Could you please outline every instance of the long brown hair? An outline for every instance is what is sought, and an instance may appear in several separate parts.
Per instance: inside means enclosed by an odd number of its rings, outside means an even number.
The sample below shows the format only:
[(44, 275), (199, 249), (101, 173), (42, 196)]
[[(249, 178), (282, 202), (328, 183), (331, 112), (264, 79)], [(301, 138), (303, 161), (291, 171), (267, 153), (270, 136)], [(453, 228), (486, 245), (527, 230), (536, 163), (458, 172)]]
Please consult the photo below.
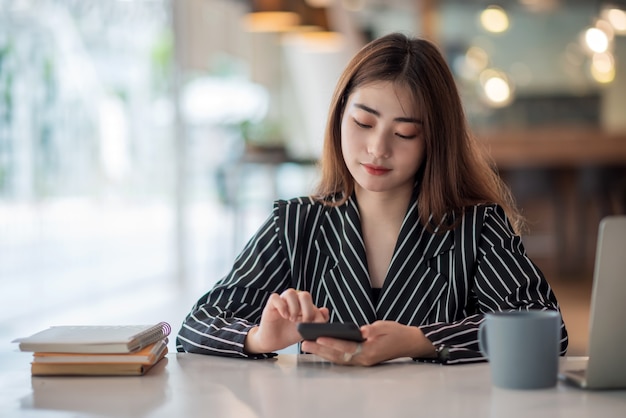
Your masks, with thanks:
[(379, 81), (390, 81), (408, 88), (422, 112), (423, 132), (425, 139), (425, 159), (416, 179), (419, 188), (418, 205), (421, 222), (428, 227), (430, 215), (432, 224), (437, 225), (450, 213), (462, 213), (465, 207), (483, 203), (496, 203), (503, 207), (515, 230), (519, 233), (523, 225), (523, 220), (515, 205), (509, 190), (497, 174), (493, 165), (474, 138), (470, 135), (460, 97), (452, 74), (444, 58), (436, 46), (424, 39), (410, 38), (402, 34), (394, 33), (376, 39), (365, 46), (353, 57), (340, 77), (332, 98), (325, 134), (321, 160), (321, 179), (313, 196), (329, 205), (342, 205), (354, 191), (354, 181), (344, 161), (341, 148), (341, 120), (349, 95), (360, 86)]

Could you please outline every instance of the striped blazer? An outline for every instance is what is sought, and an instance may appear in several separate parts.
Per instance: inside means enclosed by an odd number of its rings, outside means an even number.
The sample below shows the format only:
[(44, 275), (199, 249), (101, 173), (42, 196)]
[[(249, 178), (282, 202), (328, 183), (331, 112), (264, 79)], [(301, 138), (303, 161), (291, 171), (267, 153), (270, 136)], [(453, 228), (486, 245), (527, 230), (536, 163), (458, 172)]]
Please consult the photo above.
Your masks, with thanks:
[[(289, 288), (310, 291), (316, 306), (330, 308), (330, 322), (352, 322), (361, 325), (387, 319), (418, 327), (434, 345), (448, 348), (447, 364), (485, 360), (478, 349), (477, 332), (486, 312), (537, 309), (560, 310), (555, 295), (541, 272), (526, 255), (521, 238), (514, 234), (502, 208), (496, 205), (479, 205), (467, 208), (454, 229), (429, 231), (419, 223), (416, 198), (412, 200), (402, 225), (386, 277), (377, 302), (373, 301), (357, 203), (353, 197), (340, 207), (328, 207), (308, 197), (275, 202), (273, 212), (236, 259), (232, 270), (195, 304), (183, 323), (176, 340), (177, 351), (251, 358), (267, 358), (276, 354), (251, 355), (243, 351), (245, 337), (250, 328), (259, 323), (262, 311), (271, 293), (279, 293)], [(568, 341), (565, 326), (562, 321), (561, 355), (565, 353)]]

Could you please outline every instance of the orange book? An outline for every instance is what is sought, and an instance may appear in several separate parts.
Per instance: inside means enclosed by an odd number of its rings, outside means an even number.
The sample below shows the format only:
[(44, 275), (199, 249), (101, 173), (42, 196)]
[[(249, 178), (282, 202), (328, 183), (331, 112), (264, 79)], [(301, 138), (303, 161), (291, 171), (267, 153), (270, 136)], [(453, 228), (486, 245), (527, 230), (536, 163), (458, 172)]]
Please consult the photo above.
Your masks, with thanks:
[(167, 349), (168, 338), (164, 338), (135, 352), (127, 353), (96, 354), (90, 353), (63, 353), (35, 352), (33, 355), (33, 363), (49, 363), (56, 364), (60, 363), (73, 364), (96, 363), (125, 363), (154, 364), (161, 356), (163, 351)]
[(51, 375), (64, 376), (80, 375), (85, 376), (93, 375), (112, 376), (133, 375), (138, 376), (146, 374), (147, 372), (164, 358), (168, 351), (166, 346), (153, 363), (127, 362), (119, 362), (115, 363), (111, 362), (85, 362), (61, 363), (31, 362), (31, 374), (34, 376), (49, 376)]

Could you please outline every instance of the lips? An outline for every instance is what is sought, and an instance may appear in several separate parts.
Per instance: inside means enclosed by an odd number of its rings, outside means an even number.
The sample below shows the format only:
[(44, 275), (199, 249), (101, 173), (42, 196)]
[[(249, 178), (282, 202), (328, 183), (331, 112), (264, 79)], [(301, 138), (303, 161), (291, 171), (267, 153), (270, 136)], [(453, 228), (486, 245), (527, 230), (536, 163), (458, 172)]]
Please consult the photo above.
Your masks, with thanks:
[(369, 164), (363, 164), (364, 169), (370, 174), (376, 176), (381, 176), (391, 171), (392, 170), (381, 166), (380, 166)]

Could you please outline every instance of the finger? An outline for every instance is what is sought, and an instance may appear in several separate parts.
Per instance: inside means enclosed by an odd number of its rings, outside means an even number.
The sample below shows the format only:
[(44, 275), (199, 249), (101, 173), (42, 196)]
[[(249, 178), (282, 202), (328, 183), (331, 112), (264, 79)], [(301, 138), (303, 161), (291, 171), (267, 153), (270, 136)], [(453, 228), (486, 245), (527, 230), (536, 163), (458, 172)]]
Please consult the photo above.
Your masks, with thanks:
[(305, 353), (317, 354), (316, 351), (318, 346), (314, 341), (304, 340), (301, 343), (301, 350)]
[(363, 344), (361, 343), (357, 343), (356, 347), (354, 352), (350, 353), (351, 352), (345, 352), (342, 356), (342, 360), (347, 363), (349, 363), (353, 361), (356, 357), (360, 355), (363, 349)]
[(362, 352), (363, 348), (362, 343), (355, 343), (353, 351), (349, 351), (341, 352), (340, 361), (346, 364), (360, 364), (360, 356)]
[(282, 318), (288, 319), (289, 315), (289, 310), (286, 302), (278, 294), (274, 293), (270, 295), (270, 296), (266, 305), (266, 309), (273, 309), (277, 311)]
[(352, 354), (348, 353), (343, 353), (341, 358), (344, 363), (349, 363), (351, 360), (353, 356)]
[(301, 309), (300, 302), (298, 296), (298, 291), (292, 288), (291, 288), (284, 291), (280, 296), (282, 300), (286, 303), (288, 311), (288, 315), (284, 317), (292, 321), (297, 321), (301, 314)]
[(318, 308), (314, 303), (310, 292), (298, 290), (297, 295), (300, 301), (301, 317), (298, 319), (302, 322), (328, 322), (330, 316), (328, 308), (324, 307)]
[(324, 318), (320, 314), (318, 309), (313, 303), (312, 298), (309, 292), (303, 291), (298, 291), (297, 294), (299, 301), (301, 316), (302, 317), (298, 319), (302, 322), (314, 322)]
[(309, 353), (314, 354), (326, 360), (339, 364), (347, 364), (351, 361), (352, 357), (351, 353), (347, 353), (333, 348), (332, 347), (323, 345), (318, 343), (319, 339), (315, 342), (311, 341), (303, 341), (302, 346), (303, 351)]
[(323, 347), (329, 348), (339, 353), (345, 353), (349, 354), (353, 356), (361, 353), (363, 349), (363, 343), (359, 343), (338, 339), (325, 337), (321, 337), (316, 340), (316, 343)]
[(322, 318), (322, 322), (328, 322), (330, 317), (329, 310), (328, 308), (324, 307), (320, 308), (319, 309), (319, 313), (321, 314)]
[(363, 338), (367, 339), (371, 339), (388, 333), (389, 331), (386, 325), (386, 321), (377, 321), (371, 324), (365, 325), (360, 328)]
[(370, 325), (364, 325), (360, 327), (361, 335), (362, 333), (363, 338), (367, 339), (369, 338), (373, 338), (375, 335), (374, 331), (372, 331), (372, 326)]

